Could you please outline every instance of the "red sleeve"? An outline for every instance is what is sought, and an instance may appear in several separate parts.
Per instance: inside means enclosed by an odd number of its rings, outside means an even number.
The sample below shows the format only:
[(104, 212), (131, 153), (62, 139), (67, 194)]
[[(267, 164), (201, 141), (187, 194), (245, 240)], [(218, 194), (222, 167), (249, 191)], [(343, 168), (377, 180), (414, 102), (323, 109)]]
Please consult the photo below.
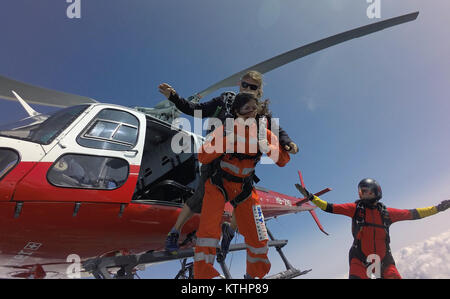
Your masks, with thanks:
[(330, 209), (331, 213), (343, 215), (347, 216), (352, 218), (354, 216), (356, 209), (356, 205), (355, 203), (335, 204), (329, 204), (331, 203), (327, 204), (332, 206), (328, 209)]
[(412, 213), (411, 210), (405, 209), (401, 209), (387, 208), (387, 209), (389, 216), (390, 219), (392, 223), (400, 221), (409, 220), (413, 220), (414, 218)]

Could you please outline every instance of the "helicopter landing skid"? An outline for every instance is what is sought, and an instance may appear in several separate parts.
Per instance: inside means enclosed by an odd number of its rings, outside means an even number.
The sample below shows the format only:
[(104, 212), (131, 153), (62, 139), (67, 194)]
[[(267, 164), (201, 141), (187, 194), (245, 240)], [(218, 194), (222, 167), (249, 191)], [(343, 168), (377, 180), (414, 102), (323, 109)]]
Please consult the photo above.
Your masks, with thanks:
[[(193, 279), (193, 263), (187, 263), (187, 259), (194, 257), (194, 247), (179, 250), (176, 254), (172, 254), (165, 251), (150, 251), (142, 254), (95, 258), (83, 262), (83, 266), (84, 270), (90, 273), (97, 279), (134, 279), (138, 267), (143, 265), (174, 260), (181, 260), (181, 268), (175, 278), (180, 279)], [(270, 279), (282, 279), (293, 278), (307, 273), (312, 270), (301, 271), (294, 268), (289, 262), (281, 250), (288, 242), (287, 240), (275, 240), (272, 234), (268, 231), (271, 240), (267, 243), (269, 247), (275, 247), (286, 266), (287, 270), (265, 278)], [(231, 245), (229, 251), (230, 252), (246, 250), (246, 243), (240, 243)], [(223, 260), (219, 264), (226, 279), (232, 278), (228, 268)], [(116, 274), (112, 274), (113, 270), (117, 270)], [(217, 248), (218, 252), (220, 252), (220, 248)]]

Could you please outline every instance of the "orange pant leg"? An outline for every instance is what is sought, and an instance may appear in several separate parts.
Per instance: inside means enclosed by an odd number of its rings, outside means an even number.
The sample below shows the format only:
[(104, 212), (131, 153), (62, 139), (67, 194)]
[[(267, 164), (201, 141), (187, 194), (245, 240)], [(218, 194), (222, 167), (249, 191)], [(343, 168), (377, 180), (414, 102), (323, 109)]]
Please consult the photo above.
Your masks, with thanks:
[(208, 179), (205, 184), (205, 190), (202, 209), (201, 213), (199, 229), (197, 233), (197, 242), (195, 247), (194, 264), (194, 279), (208, 279), (221, 275), (214, 267), (214, 263), (216, 251), (221, 235), (221, 224), (225, 202), (223, 195)]
[(267, 244), (268, 242), (268, 237), (258, 195), (254, 189), (251, 196), (246, 200), (238, 205), (235, 210), (235, 215), (239, 231), (244, 237), (247, 248), (247, 273), (254, 278), (258, 277), (262, 278), (270, 271), (271, 265), (267, 256), (268, 248)]

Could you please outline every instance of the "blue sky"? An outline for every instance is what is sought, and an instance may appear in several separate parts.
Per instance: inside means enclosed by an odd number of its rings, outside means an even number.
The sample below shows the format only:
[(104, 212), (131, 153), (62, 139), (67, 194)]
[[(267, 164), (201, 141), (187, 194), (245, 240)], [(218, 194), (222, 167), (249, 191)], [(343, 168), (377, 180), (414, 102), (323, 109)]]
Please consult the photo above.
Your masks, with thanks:
[[(262, 186), (296, 196), (297, 169), (301, 169), (306, 183), (311, 191), (329, 187), (334, 189), (322, 198), (337, 204), (356, 200), (358, 182), (365, 177), (373, 177), (382, 184), (385, 205), (400, 208), (412, 208), (429, 206), (449, 197), (450, 191), (450, 120), (450, 83), (450, 28), (447, 13), (450, 9), (450, 2), (443, 0), (428, 2), (416, 0), (381, 1), (381, 18), (385, 19), (411, 12), (421, 11), (416, 21), (335, 46), (265, 74), (264, 97), (271, 99), (271, 109), (283, 127), (300, 148), (299, 152), (284, 169), (270, 165), (260, 165), (258, 171)], [(164, 99), (157, 89), (158, 83), (167, 82), (186, 97), (240, 70), (281, 53), (328, 36), (377, 21), (367, 18), (367, 1), (341, 0), (306, 1), (292, 0), (165, 1), (115, 0), (81, 1), (81, 19), (69, 19), (66, 15), (67, 2), (62, 1), (3, 0), (0, 12), (0, 28), (2, 39), (0, 50), (0, 74), (36, 85), (91, 97), (99, 101), (132, 106), (152, 106)], [(309, 214), (298, 214), (269, 221), (268, 226), (278, 238), (291, 240), (285, 250), (295, 267), (314, 269), (306, 278), (332, 278), (348, 272), (347, 255), (351, 244), (350, 219), (317, 211), (330, 237), (319, 232)], [(422, 221), (399, 223), (391, 228), (392, 249), (396, 250), (449, 229), (448, 215), (440, 214)], [(18, 103), (0, 100), (1, 123), (25, 117)], [(154, 266), (140, 276), (165, 278), (176, 275), (178, 262)], [(232, 274), (241, 278), (243, 254), (233, 254)], [(279, 257), (271, 253), (272, 275), (283, 268)], [(37, 105), (36, 110), (47, 110)]]

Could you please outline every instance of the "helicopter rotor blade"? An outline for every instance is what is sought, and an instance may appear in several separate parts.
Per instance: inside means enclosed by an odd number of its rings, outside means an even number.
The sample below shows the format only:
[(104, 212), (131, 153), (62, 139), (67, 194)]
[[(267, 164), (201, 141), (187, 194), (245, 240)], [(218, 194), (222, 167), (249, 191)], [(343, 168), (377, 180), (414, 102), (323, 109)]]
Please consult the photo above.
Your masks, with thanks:
[[(264, 74), (272, 70), (298, 59), (335, 45), (391, 27), (415, 20), (420, 12), (412, 13), (367, 25), (332, 36), (289, 51), (252, 66), (245, 69), (228, 77), (223, 80), (212, 85), (191, 97), (195, 101), (199, 101), (200, 98), (221, 88), (233, 86), (240, 80), (241, 76), (250, 70), (256, 70)], [(88, 103), (95, 103), (97, 101), (88, 97), (67, 93), (36, 86), (5, 77), (0, 75), (0, 98), (11, 100), (17, 100), (11, 94), (11, 90), (15, 90), (25, 97), (27, 103), (45, 105), (49, 106), (64, 107)], [(156, 108), (164, 109), (173, 106), (167, 101), (163, 101), (158, 104)]]
[(325, 38), (315, 42), (305, 45), (284, 53), (247, 68), (228, 77), (210, 86), (196, 95), (202, 97), (219, 89), (236, 85), (236, 84), (245, 73), (251, 70), (255, 70), (263, 74), (293, 61), (346, 41), (364, 36), (398, 25), (415, 20), (418, 16), (419, 12), (415, 12), (367, 25)]
[(70, 106), (88, 103), (95, 103), (96, 101), (90, 98), (49, 89), (36, 86), (8, 78), (0, 75), (0, 98), (17, 101), (11, 92), (13, 90), (18, 92), (25, 98), (27, 103), (59, 107), (68, 107)]

